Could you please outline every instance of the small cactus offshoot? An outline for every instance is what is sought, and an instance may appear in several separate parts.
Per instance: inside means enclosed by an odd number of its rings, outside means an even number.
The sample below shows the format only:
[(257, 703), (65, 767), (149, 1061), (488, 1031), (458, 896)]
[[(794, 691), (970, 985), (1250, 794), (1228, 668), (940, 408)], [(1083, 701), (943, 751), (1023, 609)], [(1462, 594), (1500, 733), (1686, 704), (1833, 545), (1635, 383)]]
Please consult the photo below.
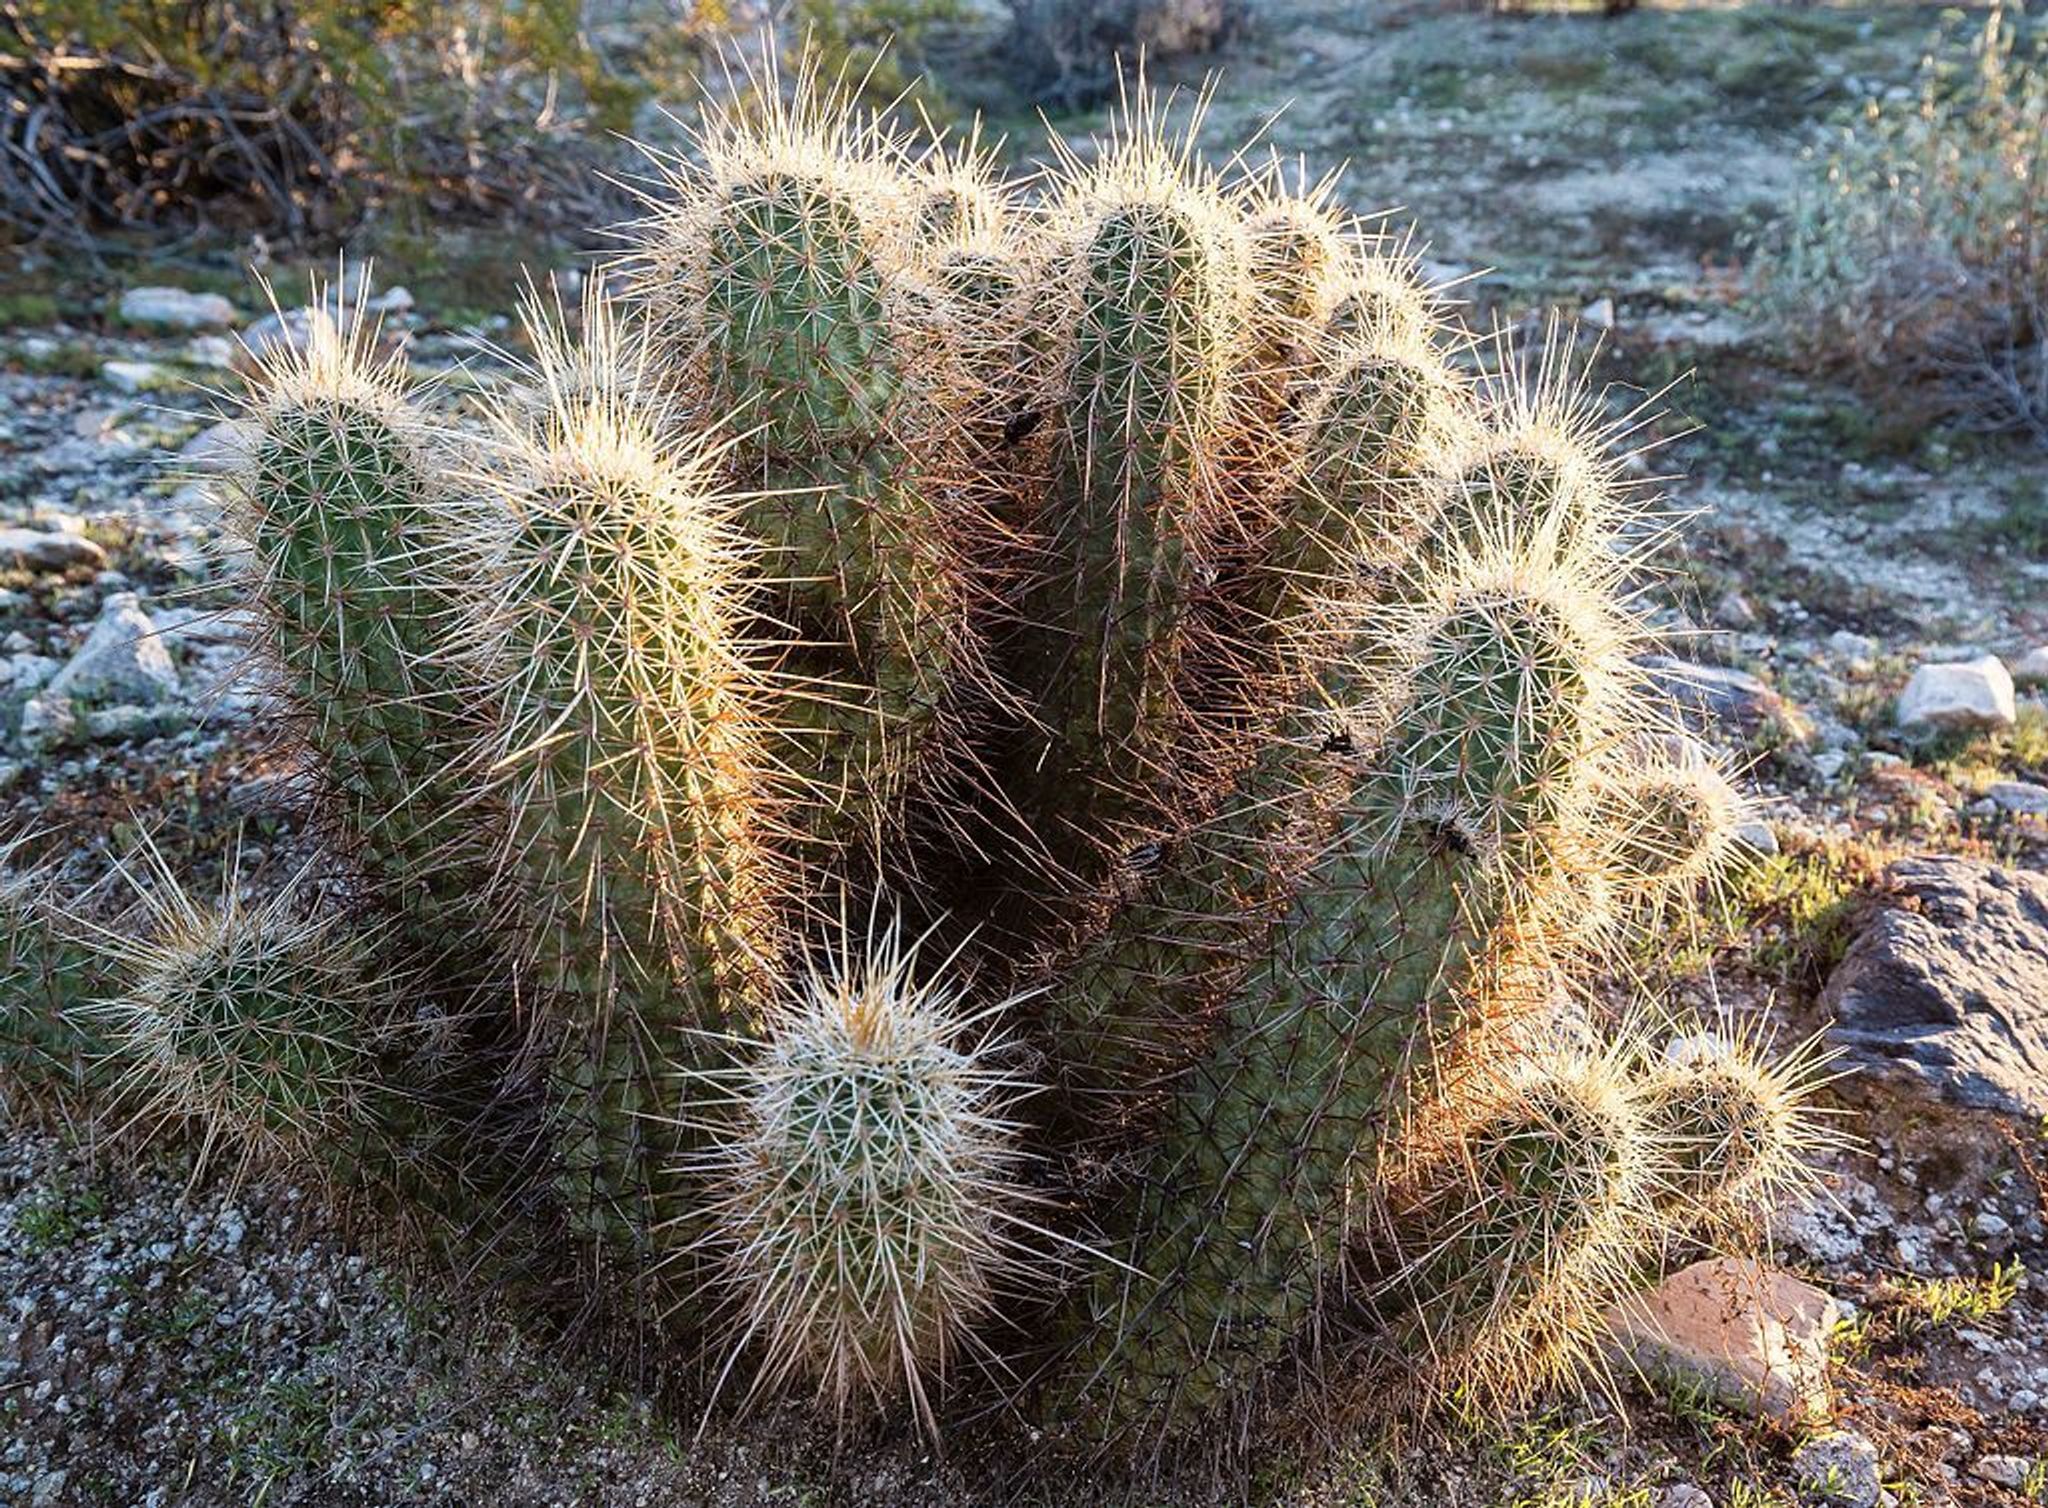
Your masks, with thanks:
[(379, 961), (377, 939), (337, 912), (320, 910), (297, 882), (289, 882), (267, 899), (251, 905), (230, 890), (208, 905), (182, 888), (153, 847), (145, 850), (154, 873), (132, 877), (143, 921), (133, 934), (106, 938), (110, 978), (107, 992), (76, 1007), (80, 1018), (104, 1039), (120, 1071), (115, 1093), (144, 1121), (182, 1119), (198, 1127), (202, 1157), (226, 1157), (240, 1170), (256, 1162), (315, 1172), (339, 1162), (384, 1112), (383, 1102), (394, 1092), (378, 1056), (403, 1024), (404, 983)]
[(1032, 1228), (1022, 1218), (1014, 1108), (1024, 1088), (994, 1063), (1003, 1045), (991, 1032), (991, 1008), (971, 1015), (942, 960), (929, 961), (890, 924), (877, 924), (805, 974), (792, 997), (772, 1004), (760, 1047), (719, 1078), (731, 1099), (711, 1112), (720, 1134), (700, 1171), (712, 1192), (704, 1223), (731, 1296), (728, 1328), (736, 1355), (759, 1350), (761, 1387), (801, 1378), (842, 1411), (883, 1405), (905, 1392), (929, 1421), (931, 1393), (1019, 1269)]
[(1503, 1067), (1474, 1066), (1474, 1077), (1418, 1123), (1413, 1138), (1390, 1159), (1370, 1241), (1396, 1311), (1396, 1344), (1428, 1357), (1426, 1376), (1460, 1409), (1480, 1415), (1543, 1387), (1583, 1379), (1597, 1369), (1601, 1319), (1611, 1304), (1637, 1287), (1645, 1255), (1654, 1249), (1664, 1145), (1638, 1112), (1621, 1053), (1542, 1048)]
[(1843, 1139), (1811, 1102), (1827, 1081), (1828, 1054), (1813, 1039), (1776, 1058), (1766, 1055), (1754, 1031), (1679, 1031), (1649, 1058), (1629, 1088), (1637, 1110), (1656, 1142), (1660, 1167), (1655, 1197), (1675, 1243), (1737, 1243), (1752, 1237), (1778, 1202), (1814, 1188), (1813, 1157)]

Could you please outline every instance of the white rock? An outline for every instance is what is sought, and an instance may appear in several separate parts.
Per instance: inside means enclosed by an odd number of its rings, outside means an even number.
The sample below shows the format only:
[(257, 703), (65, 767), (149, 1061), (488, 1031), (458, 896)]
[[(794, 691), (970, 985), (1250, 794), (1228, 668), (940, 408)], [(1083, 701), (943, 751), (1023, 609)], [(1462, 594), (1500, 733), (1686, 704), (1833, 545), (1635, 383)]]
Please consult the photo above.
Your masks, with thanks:
[(1616, 308), (1611, 297), (1603, 296), (1584, 306), (1578, 318), (1581, 324), (1598, 331), (1611, 331), (1616, 325)]
[(79, 716), (68, 699), (45, 694), (30, 698), (22, 707), (18, 733), (19, 742), (29, 750), (51, 750), (70, 742), (78, 732)]
[(1878, 647), (1877, 641), (1869, 636), (1855, 633), (1848, 630), (1837, 630), (1829, 635), (1826, 644), (1839, 656), (1854, 661), (1867, 661), (1876, 654)]
[(2048, 643), (2030, 649), (2015, 662), (2011, 669), (2014, 680), (2024, 684), (2048, 684)]
[(2010, 727), (2017, 720), (2013, 679), (1997, 656), (1984, 655), (1968, 661), (1922, 664), (1914, 673), (1898, 700), (1897, 720), (1901, 726), (1955, 729)]
[(1714, 1508), (1713, 1498), (1704, 1490), (1691, 1482), (1680, 1482), (1667, 1485), (1654, 1491), (1651, 1499), (1653, 1508)]
[(231, 326), (237, 318), (236, 310), (226, 298), (217, 294), (197, 294), (173, 287), (140, 287), (127, 290), (122, 297), (119, 308), (120, 319), (128, 323), (183, 330), (219, 329)]
[(183, 360), (195, 365), (227, 369), (232, 368), (238, 348), (229, 337), (218, 335), (206, 335), (193, 338), (186, 343), (182, 352)]
[(1839, 1312), (1830, 1295), (1784, 1272), (1742, 1259), (1712, 1258), (1683, 1269), (1653, 1289), (1616, 1305), (1605, 1323), (1622, 1356), (1647, 1372), (1676, 1377), (1706, 1389), (1729, 1404), (1796, 1424), (1825, 1420), (1833, 1411), (1827, 1385), (1827, 1340)]
[(2048, 815), (2048, 787), (2025, 781), (1999, 781), (1991, 784), (1986, 791), (1986, 796), (2001, 809), (2009, 813), (2031, 815)]
[(103, 383), (120, 393), (132, 396), (150, 392), (174, 384), (178, 379), (171, 372), (155, 363), (144, 361), (110, 360), (103, 363), (100, 369), (100, 377)]
[(0, 564), (33, 570), (59, 571), (81, 566), (103, 570), (107, 562), (105, 551), (90, 539), (78, 534), (17, 528), (0, 529)]
[(394, 285), (365, 303), (365, 308), (372, 313), (387, 314), (403, 314), (412, 311), (415, 306), (414, 297), (404, 285)]

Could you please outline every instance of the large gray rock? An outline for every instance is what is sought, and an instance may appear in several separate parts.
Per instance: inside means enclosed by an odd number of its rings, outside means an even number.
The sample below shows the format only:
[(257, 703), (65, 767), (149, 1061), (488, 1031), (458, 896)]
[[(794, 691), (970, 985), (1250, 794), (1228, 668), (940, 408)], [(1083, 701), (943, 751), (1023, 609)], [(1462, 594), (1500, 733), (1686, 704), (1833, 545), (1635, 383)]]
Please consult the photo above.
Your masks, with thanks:
[(119, 307), (120, 318), (127, 323), (167, 329), (194, 330), (225, 328), (233, 324), (237, 317), (235, 307), (224, 297), (217, 294), (197, 294), (171, 287), (139, 287), (127, 290), (123, 295)]
[(1966, 661), (1924, 664), (1917, 668), (1899, 698), (1896, 721), (1904, 728), (1969, 729), (2010, 727), (2016, 720), (2015, 691), (2012, 676), (1996, 656), (1986, 654)]
[(1829, 979), (1821, 1004), (1836, 1017), (1830, 1037), (1859, 1069), (1908, 1083), (1953, 1106), (2040, 1118), (2048, 1115), (2048, 878), (1941, 855), (1900, 860), (1888, 871), (1890, 894)]
[(1696, 1262), (1647, 1292), (1625, 1300), (1607, 1316), (1608, 1331), (1622, 1357), (1644, 1372), (1700, 1388), (1728, 1404), (1799, 1426), (1826, 1419), (1832, 1411), (1827, 1382), (1827, 1342), (1840, 1311), (1829, 1294), (1785, 1272), (1749, 1260), (1721, 1257)]

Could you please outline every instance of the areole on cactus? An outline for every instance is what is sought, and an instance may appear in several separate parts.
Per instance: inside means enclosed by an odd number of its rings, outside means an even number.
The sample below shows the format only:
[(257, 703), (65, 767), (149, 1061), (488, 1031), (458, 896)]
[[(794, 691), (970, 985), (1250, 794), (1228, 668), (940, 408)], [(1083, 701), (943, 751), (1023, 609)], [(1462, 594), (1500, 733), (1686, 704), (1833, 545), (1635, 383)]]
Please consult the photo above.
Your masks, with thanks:
[[(1142, 90), (1099, 152), (1065, 154), (1037, 200), (1003, 186), (980, 144), (915, 143), (858, 116), (814, 79), (764, 80), (652, 178), (613, 296), (524, 311), (533, 360), (475, 433), (435, 423), (356, 317), (319, 313), (311, 345), (256, 378), (252, 459), (229, 483), (240, 589), (262, 623), (289, 750), (309, 771), (333, 881), (265, 905), (158, 911), (144, 942), (104, 960), (29, 878), (8, 892), (0, 1062), (26, 1077), (108, 1057), (249, 1155), (349, 1174), (322, 1141), (380, 1142), (379, 1166), (473, 1156), (498, 1230), (632, 1277), (628, 1309), (723, 1399), (810, 1388), (847, 1417), (903, 1409), (928, 1429), (995, 1398), (1075, 1443), (1143, 1449), (1255, 1411), (1301, 1375), (1318, 1336), (1369, 1332), (1416, 1361), (1416, 1399), (1479, 1359), (1509, 1395), (1589, 1366), (1588, 1315), (1653, 1275), (1685, 1222), (1736, 1237), (1812, 1145), (1804, 1059), (1771, 1068), (1746, 1037), (1720, 1056), (1663, 1061), (1546, 1032), (1536, 1008), (1654, 905), (1683, 908), (1727, 863), (1738, 798), (1716, 766), (1667, 750), (1673, 719), (1632, 665), (1650, 635), (1631, 603), (1651, 530), (1569, 381), (1477, 377), (1405, 248), (1279, 169), (1212, 172)], [(491, 1133), (433, 1131), (437, 1105), (489, 1104)], [(443, 1031), (405, 1031), (392, 986)]]

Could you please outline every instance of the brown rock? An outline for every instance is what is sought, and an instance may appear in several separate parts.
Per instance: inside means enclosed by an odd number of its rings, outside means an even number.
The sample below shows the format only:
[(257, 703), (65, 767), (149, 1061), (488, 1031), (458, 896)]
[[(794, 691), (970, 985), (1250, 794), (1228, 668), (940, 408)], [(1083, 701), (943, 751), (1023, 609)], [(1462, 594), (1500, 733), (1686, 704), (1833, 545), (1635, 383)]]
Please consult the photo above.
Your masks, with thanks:
[(1724, 1257), (1699, 1261), (1667, 1279), (1655, 1289), (1619, 1304), (1608, 1316), (1608, 1327), (1622, 1356), (1644, 1372), (1702, 1386), (1727, 1404), (1798, 1425), (1823, 1421), (1832, 1414), (1826, 1375), (1826, 1343), (1839, 1311), (1827, 1293), (1784, 1272), (1751, 1261)]

